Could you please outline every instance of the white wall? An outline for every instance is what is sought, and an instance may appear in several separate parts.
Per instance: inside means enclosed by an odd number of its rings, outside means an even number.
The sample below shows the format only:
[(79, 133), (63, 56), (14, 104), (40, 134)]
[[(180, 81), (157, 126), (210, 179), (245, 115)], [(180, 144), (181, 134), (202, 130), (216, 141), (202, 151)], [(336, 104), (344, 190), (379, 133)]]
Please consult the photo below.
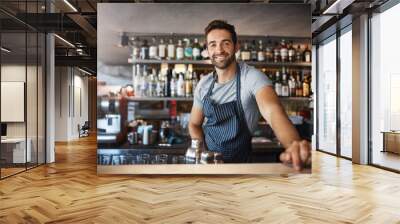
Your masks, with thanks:
[(88, 78), (83, 76), (83, 73), (75, 68), (69, 67), (56, 67), (55, 100), (55, 141), (70, 141), (79, 138), (78, 128), (78, 124), (83, 125), (88, 119)]

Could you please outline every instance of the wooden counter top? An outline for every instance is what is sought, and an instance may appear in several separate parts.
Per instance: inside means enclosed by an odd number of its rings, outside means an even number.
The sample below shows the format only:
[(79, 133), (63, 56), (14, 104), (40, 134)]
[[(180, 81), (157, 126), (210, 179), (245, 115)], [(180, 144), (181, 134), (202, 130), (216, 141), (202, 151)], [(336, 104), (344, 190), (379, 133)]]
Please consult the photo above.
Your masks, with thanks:
[(281, 163), (254, 163), (250, 164), (246, 163), (242, 163), (240, 164), (178, 164), (156, 165), (119, 165), (115, 166), (109, 165), (110, 166), (97, 165), (97, 173), (101, 175), (104, 174), (277, 174), (300, 173), (311, 173), (311, 168), (304, 169), (300, 172), (296, 171), (292, 168)]

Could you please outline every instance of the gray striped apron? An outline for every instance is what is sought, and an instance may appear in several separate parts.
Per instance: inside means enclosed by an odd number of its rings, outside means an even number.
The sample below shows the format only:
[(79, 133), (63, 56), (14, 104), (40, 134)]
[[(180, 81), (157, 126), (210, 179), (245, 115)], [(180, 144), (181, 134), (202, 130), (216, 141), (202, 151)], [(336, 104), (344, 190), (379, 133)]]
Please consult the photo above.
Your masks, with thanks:
[(203, 130), (205, 137), (205, 142), (209, 151), (222, 152), (224, 163), (235, 163), (248, 162), (251, 151), (251, 133), (248, 128), (245, 118), (244, 112), (241, 101), (240, 80), (241, 71), (238, 65), (237, 67), (236, 82), (236, 100), (222, 104), (218, 104), (212, 101), (211, 97), (213, 88), (217, 77), (215, 70), (213, 75), (214, 77), (212, 82), (203, 102), (203, 111), (204, 115), (207, 119), (203, 126)]

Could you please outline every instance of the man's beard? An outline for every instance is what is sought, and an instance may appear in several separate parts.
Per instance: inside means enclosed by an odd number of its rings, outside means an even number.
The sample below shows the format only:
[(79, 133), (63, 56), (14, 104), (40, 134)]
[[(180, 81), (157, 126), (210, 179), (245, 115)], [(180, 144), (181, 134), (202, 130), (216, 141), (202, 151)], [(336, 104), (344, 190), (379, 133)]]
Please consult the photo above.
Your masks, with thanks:
[(218, 62), (217, 62), (213, 56), (211, 59), (211, 63), (216, 67), (219, 69), (225, 69), (234, 62), (236, 58), (235, 59), (235, 54), (230, 55), (232, 56), (226, 58), (225, 60)]

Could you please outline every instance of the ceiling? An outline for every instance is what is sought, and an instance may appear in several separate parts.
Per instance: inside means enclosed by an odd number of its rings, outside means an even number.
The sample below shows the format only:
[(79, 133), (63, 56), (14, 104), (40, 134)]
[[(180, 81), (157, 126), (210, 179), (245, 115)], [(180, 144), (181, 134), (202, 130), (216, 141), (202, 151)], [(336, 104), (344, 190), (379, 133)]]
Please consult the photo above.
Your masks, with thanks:
[[(286, 35), (290, 33), (299, 36), (309, 36), (309, 22), (305, 23), (309, 17), (308, 13), (302, 15), (300, 11), (305, 12), (301, 3), (313, 2), (313, 0), (233, 0), (229, 1), (221, 0), (182, 0), (178, 1), (164, 0), (68, 0), (78, 11), (77, 13), (62, 0), (38, 0), (32, 1), (10, 0), (0, 0), (0, 21), (3, 32), (9, 32), (4, 38), (15, 50), (16, 55), (18, 50), (23, 54), (25, 42), (19, 33), (25, 26), (21, 21), (41, 31), (54, 32), (73, 43), (80, 43), (86, 54), (85, 58), (66, 50), (68, 45), (56, 38), (56, 62), (62, 65), (79, 66), (82, 62), (95, 71), (97, 58), (109, 64), (126, 64), (128, 53), (128, 49), (119, 48), (115, 47), (118, 42), (118, 31), (151, 32), (169, 32), (202, 33), (204, 27), (210, 19), (215, 17), (215, 15), (235, 25), (239, 34)], [(109, 16), (105, 19), (97, 18), (97, 11), (106, 4), (118, 8), (116, 12), (112, 8), (101, 10)], [(231, 2), (228, 8), (223, 4), (215, 2)], [(31, 52), (30, 48), (36, 49), (31, 44), (28, 48), (28, 54)], [(97, 55), (97, 45), (101, 46), (99, 55)], [(284, 5), (275, 3), (291, 3)], [(171, 3), (169, 4), (154, 4), (156, 3)], [(52, 8), (52, 14), (47, 13)], [(98, 23), (102, 29), (97, 29)], [(4, 28), (13, 28), (8, 31)], [(124, 3), (136, 3), (134, 4), (122, 4)], [(171, 2), (180, 2), (175, 4)]]
[(204, 29), (209, 22), (214, 19), (223, 19), (234, 25), (238, 34), (243, 35), (281, 36), (302, 37), (311, 37), (311, 15), (310, 6), (305, 4), (284, 4), (232, 3), (221, 4), (209, 3), (182, 3), (160, 4), (149, 4), (145, 3), (133, 4), (103, 3), (105, 4), (98, 4), (98, 27), (97, 31), (98, 35), (98, 61), (107, 64), (127, 64), (127, 60), (129, 56), (129, 49), (117, 47), (120, 37), (120, 32), (155, 33), (179, 33), (202, 34)]

